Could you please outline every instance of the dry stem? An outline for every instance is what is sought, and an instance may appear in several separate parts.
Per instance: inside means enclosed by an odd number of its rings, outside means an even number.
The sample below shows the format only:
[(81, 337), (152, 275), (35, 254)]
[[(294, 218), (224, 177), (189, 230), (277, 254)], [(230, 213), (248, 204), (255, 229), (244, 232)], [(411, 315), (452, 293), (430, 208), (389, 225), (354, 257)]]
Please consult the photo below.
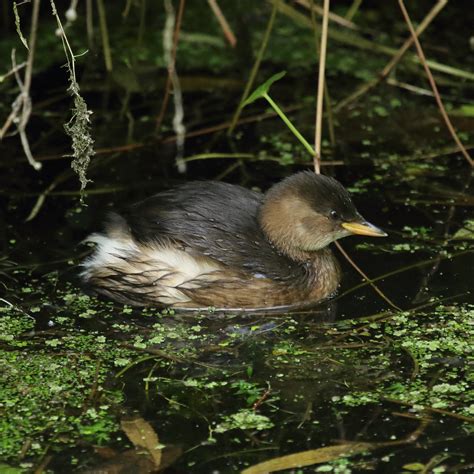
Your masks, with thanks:
[[(330, 21), (348, 29), (357, 30), (359, 29), (357, 25), (351, 21), (330, 11), (328, 16)], [(324, 9), (315, 4), (313, 0), (295, 0), (295, 2), (299, 4), (317, 14), (322, 17), (324, 14)]]
[(358, 11), (362, 2), (362, 0), (354, 0), (352, 4), (348, 10), (345, 16), (345, 19), (349, 21), (351, 21), (354, 17)]
[(226, 38), (231, 46), (235, 48), (237, 41), (235, 36), (227, 21), (218, 4), (216, 0), (208, 0), (208, 4), (209, 4)]
[(336, 240), (335, 244), (338, 249), (346, 259), (353, 267), (373, 288), (389, 305), (398, 311), (402, 311), (402, 309), (392, 302), (373, 282), (357, 265), (350, 257), (345, 251), (340, 244)]
[(327, 44), (328, 26), (329, 8), (330, 0), (324, 0), (323, 13), (323, 18), (319, 62), (318, 88), (317, 97), (316, 117), (315, 134), (315, 146), (314, 165), (316, 174), (320, 174), (321, 148), (322, 127), (323, 105), (324, 92), (325, 70), (326, 54)]
[(186, 170), (186, 164), (183, 160), (185, 137), (186, 130), (183, 121), (184, 113), (181, 88), (175, 65), (175, 56), (176, 52), (175, 47), (174, 37), (176, 21), (173, 5), (171, 0), (164, 0), (166, 15), (166, 20), (163, 33), (163, 40), (164, 58), (170, 72), (170, 79), (173, 90), (174, 114), (172, 124), (177, 137), (176, 144), (176, 164), (179, 172), (183, 174)]
[[(19, 94), (13, 103), (11, 112), (5, 123), (0, 131), (0, 138), (1, 140), (13, 122), (16, 125), (20, 138), (24, 152), (31, 166), (36, 170), (41, 170), (42, 164), (33, 158), (26, 133), (26, 129), (32, 110), (32, 105), (30, 91), (37, 35), (40, 0), (34, 0), (31, 21), (31, 29), (29, 37), (28, 56), (23, 81), (18, 72), (19, 68), (16, 64), (15, 57), (15, 50), (12, 50), (12, 60), (13, 72), (20, 90)], [(19, 29), (19, 22), (16, 27)]]
[(465, 148), (458, 136), (454, 128), (446, 111), (438, 90), (437, 86), (428, 64), (422, 48), (412, 24), (408, 13), (404, 4), (403, 0), (399, 0), (399, 4), (403, 15), (414, 41), (418, 56), (423, 66), (436, 99), (441, 114), (452, 137), (458, 146), (461, 152), (470, 165), (474, 167), (474, 162)]
[[(335, 112), (338, 112), (361, 97), (375, 87), (388, 76), (395, 66), (398, 64), (414, 41), (413, 37), (411, 35), (393, 56), (376, 78), (364, 84), (348, 97), (338, 103), (334, 109)], [(416, 29), (416, 36), (419, 37), (426, 29), (445, 6), (448, 0), (439, 0), (426, 16)]]
[(185, 4), (185, 0), (180, 0), (177, 18), (176, 20), (174, 33), (173, 40), (172, 59), (168, 65), (168, 74), (165, 86), (165, 92), (161, 108), (156, 121), (155, 132), (158, 133), (161, 127), (169, 100), (170, 91), (172, 82), (172, 78), (173, 72), (175, 68), (177, 48)]
[[(331, 101), (327, 81), (325, 81), (324, 88), (324, 101), (326, 108), (326, 115), (329, 135), (331, 146), (335, 147), (336, 143), (335, 137), (335, 133), (333, 117)], [(319, 39), (317, 33), (318, 31), (315, 16), (314, 4), (314, 0), (310, 0), (311, 2), (311, 19), (313, 26), (314, 33), (315, 47), (316, 51), (319, 51), (320, 49)]]
[[(26, 62), (24, 62), (20, 64), (13, 67), (12, 65), (12, 69), (3, 75), (0, 76), (0, 83), (4, 82), (9, 76), (16, 74), (18, 71), (26, 66)], [(0, 137), (1, 139), (1, 134)]]

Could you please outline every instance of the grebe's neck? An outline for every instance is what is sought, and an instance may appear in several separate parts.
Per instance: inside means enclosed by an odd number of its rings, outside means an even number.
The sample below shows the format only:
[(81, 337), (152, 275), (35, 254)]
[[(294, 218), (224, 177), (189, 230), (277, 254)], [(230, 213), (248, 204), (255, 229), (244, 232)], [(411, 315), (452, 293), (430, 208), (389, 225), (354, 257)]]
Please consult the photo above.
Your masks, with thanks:
[(308, 276), (307, 284), (311, 288), (309, 296), (310, 299), (316, 299), (329, 297), (335, 293), (339, 285), (341, 278), (341, 270), (338, 262), (330, 248), (325, 248), (311, 253), (313, 258), (307, 262)]
[[(272, 188), (265, 197), (258, 214), (259, 224), (267, 238), (279, 252), (298, 262), (305, 262), (310, 261), (317, 257), (316, 253), (325, 248), (333, 239), (330, 233), (323, 232), (324, 223), (320, 221), (308, 204), (298, 196), (294, 195), (291, 191), (280, 190), (279, 194), (272, 193)], [(326, 219), (321, 215), (321, 220)]]

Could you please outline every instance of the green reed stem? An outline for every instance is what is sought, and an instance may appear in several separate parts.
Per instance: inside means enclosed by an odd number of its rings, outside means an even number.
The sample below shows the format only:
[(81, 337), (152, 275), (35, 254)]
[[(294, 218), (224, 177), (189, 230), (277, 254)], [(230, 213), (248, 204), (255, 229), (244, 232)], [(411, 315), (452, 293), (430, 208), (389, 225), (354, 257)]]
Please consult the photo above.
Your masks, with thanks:
[(288, 118), (276, 103), (272, 99), (267, 93), (264, 93), (263, 96), (269, 103), (275, 111), (292, 132), (296, 137), (303, 145), (313, 158), (315, 153), (312, 147), (291, 122)]
[(267, 47), (267, 46), (273, 26), (277, 11), (276, 5), (273, 5), (273, 7), (261, 45), (254, 64), (240, 101), (232, 119), (231, 124), (228, 130), (228, 134), (231, 135), (233, 132), (240, 116), (242, 109), (242, 105), (245, 99), (247, 98), (254, 83), (262, 60)]
[(99, 16), (99, 20), (102, 43), (105, 65), (107, 72), (112, 72), (113, 67), (109, 37), (107, 23), (105, 8), (103, 0), (97, 0), (97, 5)]

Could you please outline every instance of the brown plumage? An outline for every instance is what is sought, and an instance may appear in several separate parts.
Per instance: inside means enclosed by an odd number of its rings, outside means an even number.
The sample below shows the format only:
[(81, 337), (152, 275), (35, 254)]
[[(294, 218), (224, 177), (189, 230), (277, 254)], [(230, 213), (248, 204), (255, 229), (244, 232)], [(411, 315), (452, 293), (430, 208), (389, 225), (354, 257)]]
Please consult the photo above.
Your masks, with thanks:
[(338, 263), (327, 246), (330, 242), (354, 233), (382, 237), (383, 232), (365, 221), (356, 210), (346, 190), (334, 179), (309, 172), (300, 172), (275, 185), (264, 195), (238, 186), (220, 182), (192, 182), (158, 194), (132, 206), (120, 215), (111, 214), (104, 234), (94, 234), (88, 239), (97, 244), (95, 251), (83, 264), (82, 278), (98, 292), (122, 303), (140, 306), (171, 306), (191, 308), (213, 307), (228, 308), (248, 308), (280, 306), (321, 300), (334, 294), (341, 279)]

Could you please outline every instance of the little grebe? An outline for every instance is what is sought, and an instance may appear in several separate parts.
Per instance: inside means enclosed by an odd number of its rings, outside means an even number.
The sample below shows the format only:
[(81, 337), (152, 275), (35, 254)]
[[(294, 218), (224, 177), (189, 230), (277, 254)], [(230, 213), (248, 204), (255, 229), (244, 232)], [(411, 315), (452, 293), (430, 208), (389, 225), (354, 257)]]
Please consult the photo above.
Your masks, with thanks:
[(121, 303), (139, 306), (169, 306), (199, 308), (210, 306), (228, 308), (271, 307), (321, 300), (330, 296), (336, 291), (340, 280), (339, 266), (327, 244), (349, 235), (386, 236), (384, 232), (369, 223), (359, 214), (343, 186), (333, 178), (304, 171), (291, 176), (272, 187), (264, 194), (222, 182), (191, 182), (153, 196), (132, 206), (121, 215), (111, 214), (104, 234), (93, 234), (88, 240), (97, 244), (93, 255), (83, 263), (82, 278), (97, 291)]

